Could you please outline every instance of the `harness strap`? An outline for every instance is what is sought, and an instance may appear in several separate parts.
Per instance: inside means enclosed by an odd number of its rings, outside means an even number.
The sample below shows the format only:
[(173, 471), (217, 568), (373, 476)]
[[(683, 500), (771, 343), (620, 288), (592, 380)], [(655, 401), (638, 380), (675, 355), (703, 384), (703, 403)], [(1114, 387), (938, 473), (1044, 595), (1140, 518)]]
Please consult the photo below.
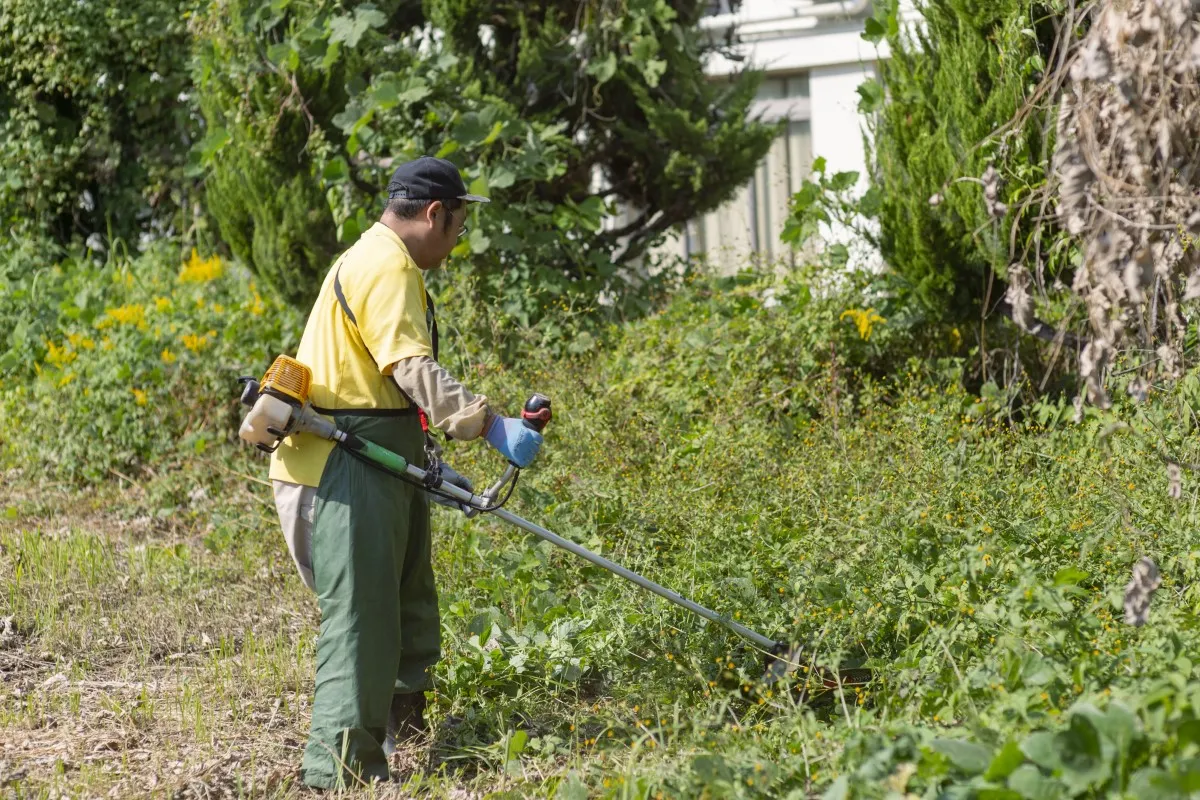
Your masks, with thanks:
[[(437, 324), (435, 304), (427, 289), (425, 295), (427, 307), (427, 323), (430, 333), (434, 361), (437, 361), (439, 350), (439, 336)], [(334, 289), (336, 298), (342, 310), (356, 330), (359, 330), (356, 318), (346, 300), (340, 280), (340, 264), (334, 280)], [(364, 340), (363, 345), (370, 356), (370, 351)], [(371, 355), (373, 361), (375, 356)]]
[[(331, 411), (316, 409), (319, 413), (331, 414), (335, 413), (344, 414), (348, 413), (361, 416), (407, 416), (414, 413), (418, 415), (427, 441), (427, 451), (430, 443), (428, 419), (425, 413), (397, 383), (397, 388), (410, 405), (406, 409), (383, 409), (341, 410)], [(340, 263), (334, 278), (334, 290), (336, 298), (343, 312), (354, 328), (358, 331), (364, 347), (373, 361), (374, 357), (362, 336), (356, 318), (346, 300), (340, 280)], [(438, 333), (435, 308), (431, 295), (426, 289), (425, 293), (427, 308), (426, 322), (430, 332), (434, 361), (438, 355)]]

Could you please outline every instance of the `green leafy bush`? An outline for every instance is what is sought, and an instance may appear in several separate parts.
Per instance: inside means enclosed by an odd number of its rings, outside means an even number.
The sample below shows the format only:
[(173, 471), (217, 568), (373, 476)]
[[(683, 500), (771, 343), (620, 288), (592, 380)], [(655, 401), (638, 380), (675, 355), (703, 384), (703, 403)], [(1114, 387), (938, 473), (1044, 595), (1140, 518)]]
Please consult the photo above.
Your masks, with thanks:
[[(847, 656), (865, 657), (881, 678), (872, 688), (808, 710), (778, 692), (747, 703), (740, 693), (761, 675), (759, 652), (577, 559), (494, 522), (439, 516), (446, 543), (437, 556), (447, 610), (447, 663), (439, 673), (439, 712), (470, 723), (454, 735), (503, 764), (515, 759), (531, 768), (573, 755), (578, 772), (562, 779), (596, 791), (661, 791), (667, 796), (886, 796), (890, 790), (930, 797), (988, 792), (1009, 797), (1077, 796), (1192, 785), (1196, 627), (1189, 621), (1200, 597), (1191, 587), (1200, 570), (1192, 540), (1194, 483), (1185, 483), (1183, 502), (1172, 498), (1153, 432), (1188, 462), (1200, 446), (1186, 424), (1196, 400), (1173, 396), (1119, 410), (1131, 427), (1113, 432), (1109, 416), (1088, 408), (1076, 425), (1069, 402), (1041, 401), (1014, 424), (1005, 394), (992, 386), (978, 396), (962, 390), (963, 362), (912, 359), (892, 378), (874, 379), (871, 367), (890, 350), (889, 321), (867, 323), (870, 339), (860, 334), (857, 294), (799, 292), (800, 283), (749, 274), (712, 281), (697, 278), (660, 312), (622, 327), (581, 357), (547, 363), (535, 357), (476, 378), (477, 387), (514, 406), (528, 389), (548, 392), (557, 408), (545, 449), (518, 489), (521, 514), (766, 633), (813, 643), (812, 663), (830, 665)], [(1134, 560), (1154, 556), (1168, 578), (1143, 629), (1122, 622), (1122, 590)], [(465, 475), (492, 475), (503, 465), (485, 447), (455, 442), (448, 457)], [(519, 729), (538, 745), (508, 750)]]
[(9, 459), (33, 475), (47, 472), (67, 479), (106, 480), (121, 471), (202, 451), (208, 446), (234, 438), (239, 414), (234, 400), (238, 375), (259, 374), (276, 354), (295, 346), (301, 321), (293, 310), (256, 289), (243, 269), (217, 257), (202, 258), (194, 250), (183, 260), (175, 247), (160, 245), (135, 260), (115, 253), (102, 262), (78, 251), (59, 253), (53, 264), (30, 270), (22, 266), (22, 258), (46, 256), (45, 243), (17, 243), (0, 265), (0, 320), (10, 323), (7, 351), (0, 355), (0, 447)]
[[(701, 37), (694, 29), (699, 5), (645, 0), (614, 6), (604, 3), (453, 2), (340, 4), (317, 0), (282, 4), (256, 0), (227, 0), (213, 5), (200, 27), (197, 81), (209, 132), (201, 151), (209, 169), (208, 203), (226, 242), (260, 277), (302, 308), (311, 300), (336, 248), (352, 242), (380, 213), (382, 192), (394, 162), (426, 154), (445, 156), (463, 168), (472, 191), (493, 197), (454, 256), (478, 276), (474, 285), (502, 327), (535, 325), (566, 295), (590, 304), (605, 289), (624, 296), (625, 274), (661, 233), (702, 211), (715, 207), (751, 174), (776, 131), (745, 119), (757, 79), (751, 73), (719, 86), (704, 78)], [(601, 220), (620, 203), (631, 212), (627, 221), (605, 230)]]
[(179, 214), (189, 206), (191, 188), (183, 173), (189, 146), (198, 126), (190, 93), (188, 17), (197, 3), (190, 0), (151, 0), (76, 2), (53, 0), (11, 0), (0, 7), (0, 125), (0, 159), (5, 165), (5, 177), (0, 182), (0, 224), (30, 232), (49, 232), (61, 241), (93, 233), (131, 235), (148, 229), (151, 222), (181, 228)]

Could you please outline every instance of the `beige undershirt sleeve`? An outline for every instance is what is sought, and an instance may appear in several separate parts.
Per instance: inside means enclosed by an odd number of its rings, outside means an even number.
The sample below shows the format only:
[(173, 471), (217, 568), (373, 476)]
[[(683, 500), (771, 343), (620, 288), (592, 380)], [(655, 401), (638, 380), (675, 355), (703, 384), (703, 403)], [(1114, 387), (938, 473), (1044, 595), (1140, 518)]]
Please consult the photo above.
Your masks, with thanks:
[(470, 440), (482, 435), (490, 415), (486, 396), (473, 394), (455, 379), (430, 356), (415, 356), (397, 361), (393, 366), (392, 377), (401, 390), (426, 412), (431, 426), (442, 430), (455, 440)]

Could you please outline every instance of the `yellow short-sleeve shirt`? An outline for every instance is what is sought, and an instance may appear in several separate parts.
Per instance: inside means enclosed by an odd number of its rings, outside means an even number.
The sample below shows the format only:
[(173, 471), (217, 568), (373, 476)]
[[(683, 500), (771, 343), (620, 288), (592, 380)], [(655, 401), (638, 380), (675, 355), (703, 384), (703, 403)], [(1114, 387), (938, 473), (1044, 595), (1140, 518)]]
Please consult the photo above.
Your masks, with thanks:
[[(373, 224), (334, 264), (326, 276), (303, 333), (295, 358), (312, 369), (311, 403), (318, 411), (406, 409), (410, 404), (390, 377), (392, 364), (407, 357), (433, 356), (424, 278), (397, 234), (382, 223)], [(334, 443), (309, 434), (296, 434), (286, 438), (272, 456), (270, 478), (317, 487)], [(338, 300), (335, 284), (339, 285), (353, 320), (347, 316)]]

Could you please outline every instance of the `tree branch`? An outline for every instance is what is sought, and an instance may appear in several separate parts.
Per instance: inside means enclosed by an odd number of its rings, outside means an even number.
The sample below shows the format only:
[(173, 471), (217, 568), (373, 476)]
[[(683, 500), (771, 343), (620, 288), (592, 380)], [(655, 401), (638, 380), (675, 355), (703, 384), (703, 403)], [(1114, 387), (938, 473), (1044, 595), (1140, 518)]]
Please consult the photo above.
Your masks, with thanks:
[[(1021, 330), (1047, 342), (1062, 341), (1066, 346), (1078, 348), (1086, 345), (1086, 340), (1068, 331), (1058, 331), (1049, 324), (1035, 318), (1032, 330)], [(999, 313), (1015, 323), (1012, 306), (1002, 298), (995, 307), (995, 311)], [(1001, 284), (1006, 289), (1007, 285)]]

